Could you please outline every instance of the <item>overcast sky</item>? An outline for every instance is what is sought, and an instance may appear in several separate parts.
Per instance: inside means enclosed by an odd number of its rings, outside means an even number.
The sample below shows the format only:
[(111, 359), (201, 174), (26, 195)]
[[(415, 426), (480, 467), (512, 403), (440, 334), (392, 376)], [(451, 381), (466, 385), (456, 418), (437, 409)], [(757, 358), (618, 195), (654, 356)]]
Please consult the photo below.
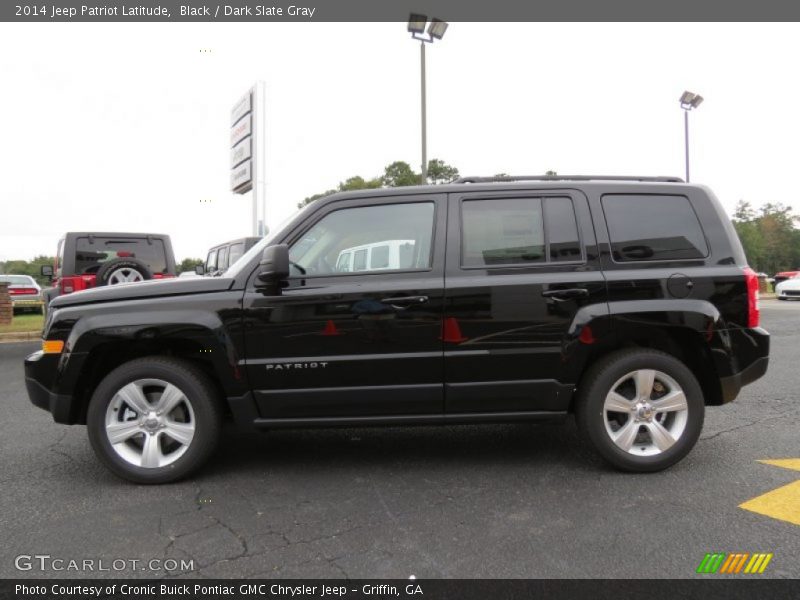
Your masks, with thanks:
[[(419, 48), (401, 24), (233, 24), (1, 23), (0, 32), (0, 261), (54, 253), (59, 236), (69, 230), (145, 231), (171, 234), (177, 259), (204, 256), (208, 246), (251, 233), (250, 196), (229, 193), (229, 119), (231, 106), (258, 79), (267, 87), (267, 223), (273, 228), (293, 212), (298, 202), (353, 175), (376, 176), (393, 160), (405, 160), (419, 170)], [(691, 114), (692, 181), (710, 184), (730, 212), (737, 201), (799, 203), (791, 186), (798, 161), (800, 84), (795, 65), (800, 52), (800, 27), (796, 24), (648, 24), (452, 23), (444, 39), (428, 47), (428, 155), (454, 164), (464, 175), (537, 174), (552, 168), (562, 174), (683, 175), (683, 115), (677, 100), (684, 88), (703, 94), (705, 103)]]

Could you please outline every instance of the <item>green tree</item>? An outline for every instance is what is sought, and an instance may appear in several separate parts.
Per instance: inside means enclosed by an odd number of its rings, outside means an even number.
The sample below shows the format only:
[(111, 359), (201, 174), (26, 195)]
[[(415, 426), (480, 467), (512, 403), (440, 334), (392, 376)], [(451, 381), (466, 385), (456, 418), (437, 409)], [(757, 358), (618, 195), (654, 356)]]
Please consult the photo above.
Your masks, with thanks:
[(189, 271), (190, 272), (194, 272), (196, 266), (203, 265), (204, 263), (203, 259), (195, 258), (184, 258), (177, 266), (177, 272), (180, 273)]
[(795, 227), (800, 218), (792, 213), (792, 207), (779, 203), (766, 203), (757, 210), (748, 202), (740, 200), (736, 207), (733, 218), (733, 224), (742, 243), (748, 262), (755, 270), (773, 274), (781, 271), (797, 269), (800, 265), (800, 231)]
[(420, 175), (414, 172), (410, 165), (406, 162), (402, 161), (395, 161), (385, 167), (384, 174), (381, 179), (384, 186), (389, 187), (400, 187), (418, 185), (420, 182)]
[(459, 178), (460, 174), (458, 169), (446, 163), (440, 159), (431, 159), (428, 164), (427, 179), (430, 184), (436, 184), (449, 183)]
[[(357, 175), (351, 177), (342, 182), (335, 188), (307, 197), (296, 206), (301, 208), (319, 199), (338, 192), (386, 187), (400, 187), (416, 185), (420, 183), (421, 175), (413, 170), (409, 163), (402, 161), (395, 161), (385, 167), (383, 175), (367, 179)], [(458, 169), (440, 159), (431, 159), (428, 164), (428, 183), (433, 184), (449, 183), (460, 176)]]

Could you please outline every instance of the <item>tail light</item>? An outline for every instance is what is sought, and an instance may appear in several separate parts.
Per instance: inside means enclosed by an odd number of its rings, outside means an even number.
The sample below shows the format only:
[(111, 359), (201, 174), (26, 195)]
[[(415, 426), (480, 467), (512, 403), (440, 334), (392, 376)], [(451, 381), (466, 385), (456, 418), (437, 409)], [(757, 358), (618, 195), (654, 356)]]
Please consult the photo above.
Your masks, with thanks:
[(8, 292), (10, 295), (37, 294), (37, 290), (34, 288), (9, 288)]
[(69, 277), (65, 277), (60, 280), (61, 293), (66, 294), (71, 293), (75, 291), (75, 287), (74, 285), (73, 278)]
[(759, 298), (759, 282), (758, 277), (754, 271), (749, 267), (744, 267), (744, 273), (747, 287), (748, 309), (747, 327), (751, 328), (758, 327), (760, 321)]

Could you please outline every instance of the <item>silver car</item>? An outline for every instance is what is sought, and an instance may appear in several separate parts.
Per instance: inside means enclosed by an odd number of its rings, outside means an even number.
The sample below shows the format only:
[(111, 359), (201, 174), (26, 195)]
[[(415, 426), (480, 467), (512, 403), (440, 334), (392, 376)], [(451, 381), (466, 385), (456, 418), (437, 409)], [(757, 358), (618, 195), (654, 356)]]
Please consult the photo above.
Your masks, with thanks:
[(40, 287), (32, 277), (27, 275), (0, 275), (0, 282), (9, 283), (8, 291), (11, 299), (14, 312), (25, 310), (32, 310), (38, 313), (43, 313), (44, 309), (44, 303), (42, 291)]

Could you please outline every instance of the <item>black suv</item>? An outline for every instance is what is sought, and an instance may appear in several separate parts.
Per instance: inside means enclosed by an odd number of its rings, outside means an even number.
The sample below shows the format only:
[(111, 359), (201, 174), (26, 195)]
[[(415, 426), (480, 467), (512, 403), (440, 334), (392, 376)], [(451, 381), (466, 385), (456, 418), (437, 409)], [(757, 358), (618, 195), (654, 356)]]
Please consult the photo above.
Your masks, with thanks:
[(166, 235), (146, 233), (68, 232), (59, 240), (54, 266), (42, 266), (42, 275), (51, 277), (53, 287), (45, 292), (46, 304), (56, 296), (101, 286), (155, 279), (175, 277), (175, 261), (170, 238)]
[(180, 478), (200, 466), (215, 449), (223, 417), (230, 416), (241, 427), (261, 430), (294, 427), (464, 423), (561, 419), (573, 412), (583, 433), (607, 461), (626, 471), (656, 471), (676, 463), (690, 451), (700, 435), (706, 406), (732, 402), (742, 387), (766, 373), (770, 335), (759, 327), (758, 285), (730, 221), (709, 189), (673, 178), (511, 177), (466, 179), (449, 185), (374, 190), (337, 194), (311, 203), (283, 228), (261, 242), (219, 277), (157, 281), (88, 291), (55, 299), (43, 330), (43, 349), (26, 358), (27, 389), (33, 403), (50, 411), (57, 423), (86, 424), (93, 450), (114, 473), (140, 483), (158, 483)]

